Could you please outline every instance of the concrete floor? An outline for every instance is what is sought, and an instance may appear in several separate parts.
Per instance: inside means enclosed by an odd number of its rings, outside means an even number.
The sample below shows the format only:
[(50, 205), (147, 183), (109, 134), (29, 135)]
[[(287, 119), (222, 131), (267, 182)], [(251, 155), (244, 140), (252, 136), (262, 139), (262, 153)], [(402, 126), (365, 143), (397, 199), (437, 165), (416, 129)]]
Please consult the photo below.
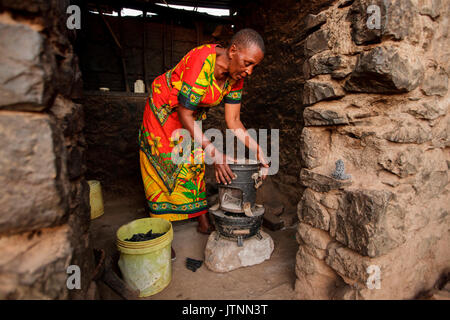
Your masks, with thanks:
[[(145, 299), (174, 300), (207, 300), (211, 299), (218, 300), (236, 299), (249, 300), (255, 299), (264, 300), (287, 300), (294, 299), (295, 267), (295, 257), (298, 246), (295, 239), (296, 226), (274, 232), (262, 227), (274, 240), (274, 250), (270, 259), (258, 265), (242, 268), (226, 273), (214, 273), (203, 264), (195, 273), (185, 267), (185, 261), (187, 257), (204, 261), (204, 250), (208, 237), (196, 231), (197, 222), (194, 218), (187, 221), (173, 222), (174, 236), (172, 245), (176, 253), (177, 257), (172, 266), (172, 281), (163, 291)], [(116, 230), (122, 225), (135, 219), (147, 217), (143, 209), (143, 202), (141, 198), (123, 197), (104, 195), (104, 203), (105, 211), (104, 215), (92, 221), (91, 232), (93, 247), (104, 249), (108, 255), (118, 254), (115, 246)], [(101, 282), (97, 282), (101, 299), (122, 299), (117, 294)]]

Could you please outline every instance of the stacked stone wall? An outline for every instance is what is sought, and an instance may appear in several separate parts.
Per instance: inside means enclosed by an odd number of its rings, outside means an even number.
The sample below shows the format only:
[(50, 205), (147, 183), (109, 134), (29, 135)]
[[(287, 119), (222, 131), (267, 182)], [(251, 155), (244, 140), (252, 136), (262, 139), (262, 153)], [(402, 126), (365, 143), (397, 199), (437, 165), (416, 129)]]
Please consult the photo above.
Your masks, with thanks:
[[(448, 177), (450, 160), (449, 145), (450, 124), (448, 82), (450, 52), (448, 48), (449, 3), (441, 0), (341, 0), (337, 1), (292, 1), (274, 2), (264, 1), (243, 5), (237, 16), (236, 26), (256, 28), (264, 36), (267, 52), (262, 64), (248, 80), (244, 95), (243, 119), (248, 127), (280, 129), (280, 172), (273, 178), (280, 186), (279, 190), (297, 203), (299, 221), (297, 239), (299, 243), (296, 266), (296, 289), (299, 299), (409, 299), (432, 287), (450, 266), (449, 217), (450, 203)], [(335, 174), (337, 160), (342, 160), (345, 170), (342, 176), (350, 179), (339, 180)], [(375, 269), (380, 271), (381, 289), (370, 289), (375, 273)], [(374, 28), (375, 18), (379, 18), (380, 26)]]
[[(449, 49), (442, 44), (448, 42), (449, 3), (438, 1), (356, 1), (339, 1), (310, 19), (326, 21), (305, 39), (302, 45), (306, 59), (303, 66), (305, 80), (302, 97), (304, 127), (301, 134), (301, 182), (306, 188), (298, 205), (299, 218), (296, 290), (300, 299), (410, 299), (431, 288), (450, 266), (449, 217), (450, 202), (448, 181), (450, 116), (448, 109), (450, 99), (448, 93)], [(368, 7), (375, 4), (380, 8), (381, 25), (379, 29), (369, 29), (367, 22), (371, 17)], [(350, 179), (341, 180), (334, 178), (335, 163), (341, 158)]]
[[(89, 188), (84, 176), (86, 169), (84, 155), (86, 146), (82, 132), (84, 122), (83, 107), (71, 100), (80, 96), (81, 84), (77, 58), (73, 52), (71, 40), (76, 35), (66, 27), (68, 1), (14, 1), (2, 0), (0, 4), (0, 208), (0, 299), (56, 299), (83, 298), (90, 284), (94, 261), (90, 247), (88, 230), (90, 221)], [(66, 284), (68, 265), (79, 265), (81, 272), (81, 289), (69, 291)]]

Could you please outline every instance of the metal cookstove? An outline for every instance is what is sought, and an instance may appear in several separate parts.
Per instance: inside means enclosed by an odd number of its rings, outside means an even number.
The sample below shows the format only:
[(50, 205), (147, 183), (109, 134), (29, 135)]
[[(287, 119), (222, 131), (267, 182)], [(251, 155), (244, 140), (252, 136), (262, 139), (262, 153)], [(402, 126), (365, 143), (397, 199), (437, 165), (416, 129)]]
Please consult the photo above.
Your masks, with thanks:
[(218, 184), (219, 194), (219, 201), (216, 205), (212, 206), (209, 210), (213, 217), (216, 230), (216, 241), (222, 237), (226, 239), (237, 241), (238, 246), (243, 246), (244, 239), (248, 239), (254, 236), (261, 240), (262, 238), (260, 231), (265, 210), (263, 206), (255, 203), (256, 195), (256, 190), (262, 183), (259, 163), (246, 160), (244, 164), (229, 164), (230, 168), (237, 177), (228, 185), (222, 184)]

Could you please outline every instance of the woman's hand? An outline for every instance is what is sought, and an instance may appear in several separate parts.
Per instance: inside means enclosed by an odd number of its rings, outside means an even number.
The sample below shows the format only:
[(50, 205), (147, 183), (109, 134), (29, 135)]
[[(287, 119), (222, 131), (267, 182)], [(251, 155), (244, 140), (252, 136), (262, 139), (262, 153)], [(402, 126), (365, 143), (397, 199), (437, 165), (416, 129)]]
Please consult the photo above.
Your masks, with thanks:
[(214, 160), (214, 165), (216, 181), (218, 183), (222, 183), (226, 185), (230, 183), (231, 183), (232, 179), (236, 179), (236, 176), (232, 171), (227, 163), (227, 161), (235, 162), (235, 160), (231, 158), (216, 150), (213, 158)]
[(264, 154), (260, 147), (258, 146), (257, 150), (258, 150), (257, 154), (257, 158), (261, 164), (262, 165), (261, 172), (261, 176), (263, 180), (266, 179), (268, 172), (269, 166)]

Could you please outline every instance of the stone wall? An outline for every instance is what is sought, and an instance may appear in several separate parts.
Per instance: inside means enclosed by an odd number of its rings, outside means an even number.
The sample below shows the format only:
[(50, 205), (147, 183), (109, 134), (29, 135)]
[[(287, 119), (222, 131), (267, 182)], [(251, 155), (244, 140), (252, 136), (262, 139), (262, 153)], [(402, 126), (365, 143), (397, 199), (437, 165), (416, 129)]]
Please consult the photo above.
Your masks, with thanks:
[[(90, 249), (88, 229), (90, 220), (89, 189), (84, 177), (85, 169), (84, 153), (86, 146), (82, 133), (84, 119), (82, 106), (74, 103), (72, 99), (80, 95), (81, 77), (70, 40), (75, 36), (66, 29), (66, 11), (69, 1), (17, 1), (1, 0), (0, 6), (0, 187), (0, 299), (54, 299), (83, 298), (91, 281), (94, 259)], [(78, 265), (81, 270), (81, 290), (67, 290), (67, 267), (72, 264)]]
[[(387, 1), (387, 7), (380, 1), (355, 0), (351, 1), (335, 1), (331, 7), (307, 19), (323, 23), (298, 46), (307, 58), (302, 66), (305, 79), (302, 92), (303, 118), (304, 126), (300, 138), (301, 169), (300, 180), (306, 189), (298, 206), (299, 217), (296, 291), (300, 299), (410, 299), (431, 288), (450, 265), (449, 198), (448, 172), (450, 161), (448, 75), (450, 71), (448, 41), (449, 7), (446, 1)], [(368, 29), (366, 21), (371, 18), (366, 7), (375, 3), (381, 10), (381, 29)], [(350, 179), (340, 180), (334, 176), (335, 162), (341, 158)], [(369, 289), (376, 267), (380, 272), (380, 289)]]
[[(370, 1), (366, 0), (312, 1), (286, 1), (273, 3), (262, 0), (252, 4), (242, 4), (234, 23), (239, 27), (253, 27), (264, 36), (267, 53), (262, 63), (247, 82), (244, 94), (242, 118), (248, 127), (280, 129), (280, 173), (272, 178), (281, 191), (298, 203), (299, 224), (297, 238), (299, 245), (296, 267), (298, 299), (409, 299), (432, 287), (450, 265), (449, 218), (450, 203), (448, 180), (448, 171), (450, 163), (449, 134), (450, 125), (448, 83), (450, 53), (448, 48), (449, 4), (439, 0), (410, 0)], [(367, 22), (372, 17), (367, 8), (374, 4), (380, 7), (380, 29), (368, 29)], [(381, 289), (369, 289), (367, 282), (376, 268), (380, 269)], [(345, 168), (342, 181), (334, 174), (337, 160), (342, 160)]]

